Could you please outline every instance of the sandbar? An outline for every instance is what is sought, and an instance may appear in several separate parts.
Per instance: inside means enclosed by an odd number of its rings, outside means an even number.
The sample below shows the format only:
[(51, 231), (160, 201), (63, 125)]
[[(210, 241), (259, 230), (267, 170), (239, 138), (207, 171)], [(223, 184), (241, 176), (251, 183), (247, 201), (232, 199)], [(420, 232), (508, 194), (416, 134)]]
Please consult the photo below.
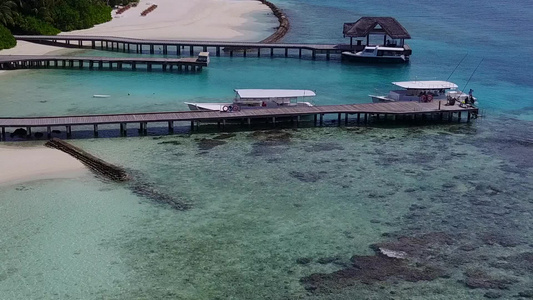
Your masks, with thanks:
[(47, 179), (70, 178), (74, 178), (87, 175), (89, 171), (80, 161), (61, 151), (43, 146), (10, 146), (2, 145), (0, 148), (0, 186), (16, 184), (32, 181)]

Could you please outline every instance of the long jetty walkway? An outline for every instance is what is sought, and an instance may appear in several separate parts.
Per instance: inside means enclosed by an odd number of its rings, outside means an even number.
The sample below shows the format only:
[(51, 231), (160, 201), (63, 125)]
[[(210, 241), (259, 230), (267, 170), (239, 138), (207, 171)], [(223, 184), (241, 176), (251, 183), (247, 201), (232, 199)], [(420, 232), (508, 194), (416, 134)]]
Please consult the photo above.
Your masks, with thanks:
[(195, 58), (135, 58), (131, 57), (127, 58), (101, 57), (62, 56), (30, 55), (8, 55), (0, 57), (0, 70), (26, 69), (35, 68), (47, 68), (51, 67), (62, 68), (77, 68), (81, 69), (85, 67), (91, 69), (96, 68), (100, 69), (119, 70), (124, 70), (126, 66), (131, 70), (136, 70), (138, 66), (142, 66), (148, 71), (152, 71), (153, 66), (160, 66), (160, 69), (164, 71), (170, 70), (171, 71), (175, 68), (179, 71), (193, 71), (191, 72), (201, 71), (203, 67), (207, 67), (208, 63), (199, 61)]
[(416, 120), (417, 118), (429, 120), (456, 120), (460, 122), (462, 113), (466, 114), (466, 120), (470, 121), (471, 117), (478, 115), (478, 107), (445, 106), (445, 101), (434, 101), (430, 103), (405, 102), (334, 105), (303, 107), (298, 106), (267, 109), (246, 109), (236, 112), (204, 111), (190, 111), (120, 114), (45, 117), (11, 118), (0, 118), (1, 138), (6, 141), (6, 128), (25, 128), (27, 135), (31, 136), (32, 128), (46, 128), (49, 138), (54, 127), (66, 127), (67, 138), (72, 137), (72, 127), (92, 125), (94, 129), (94, 135), (98, 137), (98, 125), (109, 124), (115, 124), (120, 126), (120, 135), (124, 137), (127, 133), (127, 124), (139, 124), (139, 130), (140, 134), (146, 134), (148, 123), (168, 123), (169, 132), (174, 132), (174, 122), (190, 122), (192, 131), (202, 122), (213, 123), (224, 126), (227, 121), (239, 121), (243, 124), (250, 125), (252, 120), (265, 120), (275, 126), (277, 119), (287, 119), (299, 121), (301, 116), (314, 116), (314, 125), (323, 124), (325, 115), (336, 115), (338, 127), (342, 124), (342, 117), (344, 113), (344, 122), (347, 126), (350, 117), (355, 118), (357, 123), (368, 124), (370, 116), (375, 120), (398, 120), (405, 119)]
[(264, 55), (275, 56), (275, 49), (284, 57), (295, 56), (300, 58), (304, 55), (311, 56), (314, 60), (319, 55), (323, 55), (328, 60), (332, 54), (339, 54), (343, 51), (352, 50), (360, 51), (365, 47), (361, 45), (333, 44), (313, 44), (279, 43), (241, 42), (205, 41), (169, 40), (157, 40), (99, 36), (69, 35), (43, 36), (37, 35), (17, 35), (14, 37), (18, 40), (64, 47), (79, 48), (87, 48), (128, 53), (138, 53), (161, 54), (165, 55), (174, 54), (180, 56), (183, 52), (187, 52), (191, 56), (198, 52), (205, 52), (209, 51), (217, 56), (221, 56), (221, 51), (228, 52), (230, 57), (236, 53), (240, 53), (245, 57), (250, 54), (257, 57)]

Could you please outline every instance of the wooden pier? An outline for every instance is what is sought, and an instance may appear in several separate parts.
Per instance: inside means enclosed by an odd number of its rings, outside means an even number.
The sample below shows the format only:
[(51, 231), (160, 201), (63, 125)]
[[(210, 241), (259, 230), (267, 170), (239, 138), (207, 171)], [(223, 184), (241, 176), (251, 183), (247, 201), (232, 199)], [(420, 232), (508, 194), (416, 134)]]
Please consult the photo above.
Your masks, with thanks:
[(48, 68), (52, 67), (59, 68), (80, 68), (115, 70), (131, 70), (135, 71), (140, 66), (144, 68), (148, 71), (152, 71), (154, 66), (158, 67), (163, 71), (171, 70), (197, 72), (201, 71), (203, 67), (207, 67), (208, 62), (197, 61), (197, 58), (135, 58), (131, 57), (127, 58), (66, 56), (26, 55), (5, 55), (0, 57), (0, 70), (26, 69), (37, 68)]
[(209, 51), (217, 56), (221, 56), (221, 51), (228, 53), (231, 57), (238, 53), (245, 57), (249, 56), (256, 57), (266, 56), (271, 57), (278, 55), (285, 57), (297, 57), (301, 58), (304, 56), (315, 59), (319, 56), (324, 56), (328, 61), (332, 55), (339, 54), (344, 51), (354, 50), (359, 51), (363, 49), (365, 45), (329, 44), (314, 44), (280, 43), (238, 42), (208, 41), (166, 40), (156, 40), (99, 36), (67, 35), (48, 36), (30, 35), (17, 35), (14, 37), (18, 40), (57, 46), (75, 48), (85, 48), (128, 53), (143, 53), (181, 56), (184, 52), (191, 56), (199, 52), (204, 52)]
[(269, 109), (245, 109), (238, 112), (203, 111), (189, 111), (96, 115), (70, 116), (11, 118), (0, 118), (1, 139), (6, 141), (6, 128), (25, 128), (27, 135), (31, 136), (32, 129), (45, 127), (48, 137), (51, 137), (52, 129), (59, 127), (66, 128), (67, 137), (72, 138), (72, 126), (93, 126), (95, 136), (98, 136), (98, 126), (105, 124), (115, 124), (119, 126), (121, 136), (126, 136), (128, 125), (138, 124), (139, 134), (147, 134), (147, 127), (149, 123), (168, 123), (169, 134), (174, 131), (174, 122), (190, 122), (191, 131), (201, 123), (216, 123), (220, 126), (224, 126), (229, 121), (239, 121), (243, 124), (251, 124), (252, 120), (263, 120), (275, 126), (279, 118), (298, 122), (302, 116), (313, 116), (315, 125), (324, 125), (324, 116), (333, 115), (337, 125), (348, 125), (351, 118), (351, 123), (362, 124), (368, 124), (371, 118), (375, 121), (393, 120), (398, 121), (406, 120), (447, 121), (461, 121), (462, 115), (468, 121), (479, 113), (477, 107), (446, 106), (444, 101), (434, 101), (429, 103), (405, 102), (332, 105), (305, 107), (284, 107)]

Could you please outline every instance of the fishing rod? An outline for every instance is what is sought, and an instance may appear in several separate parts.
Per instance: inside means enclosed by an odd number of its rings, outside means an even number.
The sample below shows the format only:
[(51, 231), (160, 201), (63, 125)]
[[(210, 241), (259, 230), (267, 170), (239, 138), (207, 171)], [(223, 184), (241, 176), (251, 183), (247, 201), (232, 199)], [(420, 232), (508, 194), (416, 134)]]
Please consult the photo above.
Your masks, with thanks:
[(455, 71), (456, 71), (459, 66), (464, 60), (467, 57), (468, 53), (466, 53), (464, 57), (462, 59), (457, 65), (453, 71), (451, 73), (446, 80), (448, 81), (451, 77)]
[(464, 91), (465, 90), (467, 86), (474, 74), (481, 64), (483, 62), (484, 58), (482, 58), (480, 62), (474, 70), (469, 78), (462, 91), (463, 93)]

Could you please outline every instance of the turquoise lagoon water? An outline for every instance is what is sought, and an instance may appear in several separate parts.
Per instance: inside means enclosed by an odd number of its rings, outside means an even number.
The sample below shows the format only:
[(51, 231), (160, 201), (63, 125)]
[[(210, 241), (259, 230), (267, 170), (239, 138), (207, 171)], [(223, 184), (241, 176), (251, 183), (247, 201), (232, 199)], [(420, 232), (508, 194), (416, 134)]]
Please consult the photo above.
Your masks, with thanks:
[[(471, 123), (416, 127), (406, 126), (343, 127), (293, 128), (224, 134), (206, 131), (190, 135), (185, 126), (176, 136), (159, 135), (165, 132), (151, 127), (147, 137), (80, 139), (71, 142), (108, 161), (126, 167), (135, 177), (130, 184), (109, 183), (91, 175), (75, 179), (50, 180), (0, 187), (0, 299), (468, 299), (484, 299), (486, 295), (510, 299), (531, 289), (533, 238), (532, 139), (533, 83), (528, 66), (532, 64), (528, 17), (533, 15), (530, 2), (418, 2), (415, 7), (407, 2), (365, 1), (276, 1), (289, 15), (293, 27), (287, 41), (342, 42), (341, 24), (364, 15), (393, 15), (411, 32), (414, 54), (408, 67), (346, 65), (336, 61), (230, 57), (212, 58), (212, 64), (200, 74), (182, 74), (61, 70), (22, 71), (0, 77), (0, 115), (24, 116), (155, 111), (186, 109), (184, 101), (218, 101), (231, 99), (233, 88), (307, 88), (317, 90), (316, 104), (368, 102), (368, 94), (388, 91), (391, 80), (446, 79), (457, 66), (450, 80), (474, 89), (486, 116)], [(396, 243), (388, 248), (409, 252), (409, 266), (440, 269), (440, 275), (406, 280), (407, 271), (375, 274), (362, 267), (351, 277), (340, 279), (331, 275), (340, 270), (353, 271), (352, 256), (375, 256), (370, 244)], [(160, 202), (159, 194), (189, 205), (191, 209), (179, 212)], [(149, 197), (138, 192), (138, 185), (150, 187), (157, 196)], [(110, 99), (94, 99), (92, 94), (111, 94)], [(314, 285), (304, 278), (321, 273)], [(446, 235), (446, 243), (425, 236)], [(82, 55), (100, 55), (96, 50)]]

